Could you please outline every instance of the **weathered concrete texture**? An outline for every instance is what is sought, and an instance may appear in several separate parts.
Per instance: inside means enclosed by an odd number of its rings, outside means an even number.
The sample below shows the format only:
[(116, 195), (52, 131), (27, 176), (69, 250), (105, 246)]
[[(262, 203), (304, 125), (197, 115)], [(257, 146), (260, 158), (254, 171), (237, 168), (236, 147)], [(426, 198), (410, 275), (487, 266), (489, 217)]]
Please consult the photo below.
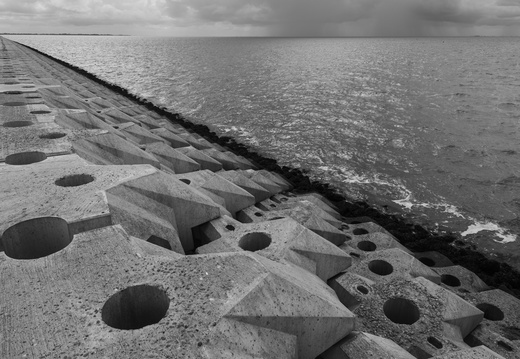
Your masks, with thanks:
[[(19, 261), (0, 255), (3, 288), (0, 303), (3, 314), (17, 318), (9, 322), (3, 335), (5, 345), (0, 348), (1, 358), (30, 357), (100, 357), (123, 358), (146, 357), (152, 353), (157, 357), (198, 358), (203, 357), (224, 357), (230, 353), (243, 357), (288, 357), (313, 358), (353, 329), (354, 322), (352, 313), (345, 309), (318, 279), (304, 271), (280, 265), (253, 254), (184, 257), (166, 250), (157, 253), (157, 247), (128, 237), (121, 227), (115, 226), (76, 235), (69, 246), (45, 258), (28, 261)], [(277, 337), (288, 340), (269, 340)]]
[(441, 277), (442, 284), (448, 289), (458, 292), (464, 293), (471, 292), (479, 292), (486, 291), (490, 289), (481, 279), (472, 272), (461, 266), (450, 266), (448, 267), (439, 267), (434, 269)]
[(422, 277), (411, 279), (399, 277), (386, 281), (373, 281), (348, 272), (346, 274), (334, 279), (331, 284), (342, 302), (352, 310), (360, 319), (356, 328), (394, 341), (402, 347), (412, 353), (426, 353), (430, 355), (443, 354), (457, 349), (464, 345), (462, 338), (477, 326), (483, 317), (483, 313), (478, 309), (451, 292)]
[(288, 218), (241, 226), (223, 235), (218, 239), (197, 249), (197, 253), (202, 254), (226, 252), (251, 251), (276, 261), (287, 261), (303, 268), (315, 274), (324, 281), (347, 269), (351, 264), (351, 258), (329, 242), (302, 226), (292, 219)]
[(484, 292), (468, 294), (464, 297), (478, 308), (484, 312), (484, 321), (464, 340), (471, 346), (484, 345), (506, 358), (520, 358), (520, 301), (514, 297), (500, 290), (492, 290)]
[(394, 342), (390, 340), (367, 333), (361, 332), (354, 332), (318, 357), (318, 359), (348, 359), (352, 358), (361, 359), (417, 359)]
[(505, 358), (492, 351), (488, 348), (484, 346), (480, 346), (475, 348), (463, 350), (434, 357), (434, 359), (505, 359)]

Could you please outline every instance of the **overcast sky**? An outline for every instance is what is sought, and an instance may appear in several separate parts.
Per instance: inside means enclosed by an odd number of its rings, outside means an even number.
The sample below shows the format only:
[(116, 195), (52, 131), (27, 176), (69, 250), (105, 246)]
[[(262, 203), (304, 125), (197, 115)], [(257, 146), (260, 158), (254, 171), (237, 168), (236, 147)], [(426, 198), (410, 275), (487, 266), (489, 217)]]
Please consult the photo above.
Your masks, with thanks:
[(156, 36), (372, 36), (384, 36), (461, 35), (465, 36), (480, 35), (520, 35), (520, 0), (0, 0), (0, 32), (36, 32), (105, 33)]

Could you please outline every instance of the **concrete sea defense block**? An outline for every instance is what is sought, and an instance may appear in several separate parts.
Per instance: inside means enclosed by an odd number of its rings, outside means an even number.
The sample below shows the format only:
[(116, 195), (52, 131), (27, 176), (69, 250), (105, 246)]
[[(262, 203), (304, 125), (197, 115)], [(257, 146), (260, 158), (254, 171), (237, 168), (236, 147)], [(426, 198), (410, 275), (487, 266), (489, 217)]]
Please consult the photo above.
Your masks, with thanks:
[(332, 244), (299, 224), (293, 220), (289, 218), (241, 226), (224, 234), (218, 239), (197, 249), (197, 253), (202, 254), (225, 252), (248, 251), (255, 252), (270, 259), (278, 261), (283, 260), (299, 266), (315, 274), (325, 281), (351, 266), (351, 258)]
[(154, 157), (158, 159), (161, 164), (172, 170), (175, 174), (180, 174), (192, 172), (199, 171), (201, 168), (200, 164), (190, 158), (182, 153), (162, 142), (146, 145), (146, 152), (149, 152), (154, 155)]
[[(298, 268), (289, 268), (253, 254), (234, 254), (210, 256), (183, 257), (142, 241), (129, 238), (119, 225), (76, 235), (67, 247), (44, 258), (19, 261), (0, 254), (0, 269), (5, 276), (1, 297), (2, 312), (18, 319), (6, 323), (0, 330), (6, 344), (0, 348), (1, 358), (54, 356), (127, 358), (144, 357), (151, 354), (167, 357), (223, 357), (239, 354), (243, 357), (272, 358), (279, 352), (281, 357), (314, 358), (353, 329), (354, 321), (352, 313), (345, 309), (316, 277)], [(13, 299), (24, 296), (23, 301)], [(31, 347), (24, 345), (29, 340)]]

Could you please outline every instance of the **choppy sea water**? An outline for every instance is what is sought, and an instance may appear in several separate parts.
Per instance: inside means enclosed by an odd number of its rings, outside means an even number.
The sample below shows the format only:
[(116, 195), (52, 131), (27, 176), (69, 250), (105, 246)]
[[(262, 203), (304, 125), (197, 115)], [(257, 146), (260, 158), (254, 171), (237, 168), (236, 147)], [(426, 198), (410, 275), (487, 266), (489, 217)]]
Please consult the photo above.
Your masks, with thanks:
[(467, 238), (476, 233), (485, 233), (490, 243), (514, 243), (520, 233), (520, 116), (520, 38), (410, 38), (388, 39), (176, 38), (49, 36), (7, 36), (13, 39), (76, 65), (185, 116), (194, 122), (206, 124), (218, 133), (230, 135), (286, 165), (308, 169), (311, 176), (334, 184), (351, 197), (401, 210), (418, 221), (441, 230), (447, 228), (458, 232)]

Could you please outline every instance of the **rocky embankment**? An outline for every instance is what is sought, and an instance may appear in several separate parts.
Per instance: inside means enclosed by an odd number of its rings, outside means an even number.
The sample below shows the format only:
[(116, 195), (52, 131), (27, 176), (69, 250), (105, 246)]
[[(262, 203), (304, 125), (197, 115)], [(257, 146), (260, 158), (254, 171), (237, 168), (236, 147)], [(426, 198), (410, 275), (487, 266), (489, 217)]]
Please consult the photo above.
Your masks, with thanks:
[(514, 296), (520, 285), (517, 273), (506, 265), (489, 260), (447, 236), (441, 237), (360, 203), (347, 202), (333, 187), (310, 181), (301, 171), (282, 167), (230, 139), (217, 136), (202, 125), (195, 125), (76, 68), (0, 37), (1, 230), (1, 358), (391, 358), (518, 358), (520, 354), (520, 301)]

